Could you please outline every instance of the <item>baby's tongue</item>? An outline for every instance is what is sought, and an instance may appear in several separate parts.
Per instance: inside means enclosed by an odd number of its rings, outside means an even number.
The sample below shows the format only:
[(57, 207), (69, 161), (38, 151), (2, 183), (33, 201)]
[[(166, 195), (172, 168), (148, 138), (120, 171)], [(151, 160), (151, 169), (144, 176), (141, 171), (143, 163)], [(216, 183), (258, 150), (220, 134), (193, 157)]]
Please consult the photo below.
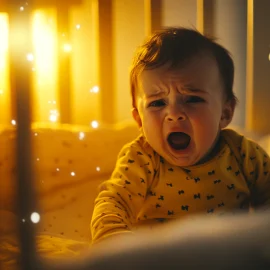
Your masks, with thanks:
[(188, 146), (190, 142), (190, 136), (185, 133), (181, 132), (174, 132), (170, 134), (168, 138), (168, 142), (172, 148), (176, 149), (177, 150), (182, 150), (188, 147)]

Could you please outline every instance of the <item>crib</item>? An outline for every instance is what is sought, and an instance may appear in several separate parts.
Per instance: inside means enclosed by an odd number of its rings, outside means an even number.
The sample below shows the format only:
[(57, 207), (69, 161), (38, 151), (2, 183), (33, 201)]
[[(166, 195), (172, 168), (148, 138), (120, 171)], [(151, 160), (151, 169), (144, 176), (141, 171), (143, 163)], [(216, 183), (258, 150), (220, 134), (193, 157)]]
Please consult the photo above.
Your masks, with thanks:
[[(108, 125), (94, 130), (83, 126), (34, 123), (31, 128), (31, 138), (33, 145), (33, 163), (35, 168), (34, 187), (37, 197), (40, 220), (36, 225), (36, 244), (39, 255), (45, 259), (55, 259), (76, 258), (87, 252), (91, 244), (90, 222), (93, 209), (94, 200), (97, 194), (98, 187), (101, 182), (109, 178), (114, 166), (119, 151), (123, 145), (136, 137), (140, 133), (134, 122), (129, 121), (114, 125)], [(0, 220), (5, 220), (1, 224), (0, 254), (4, 269), (15, 269), (19, 252), (16, 236), (16, 226), (17, 218), (14, 212), (14, 205), (16, 193), (14, 154), (15, 127), (2, 127), (0, 131), (0, 178), (9, 181), (1, 181), (0, 195), (1, 201)], [(238, 127), (231, 127), (256, 141), (270, 153), (270, 136), (262, 136), (256, 133), (251, 133)]]
[[(133, 122), (126, 122), (117, 125), (104, 127), (95, 130), (85, 127), (66, 125), (34, 124), (31, 129), (31, 136), (34, 150), (33, 157), (33, 163), (35, 168), (34, 189), (37, 195), (37, 202), (39, 207), (40, 221), (37, 225), (37, 247), (41, 252), (40, 256), (49, 257), (70, 257), (75, 256), (88, 248), (91, 242), (90, 223), (94, 200), (97, 194), (97, 189), (100, 183), (109, 177), (114, 167), (118, 152), (124, 144), (133, 139), (138, 133), (138, 127)], [(14, 206), (16, 191), (16, 185), (14, 177), (14, 152), (15, 128), (1, 128), (0, 133), (0, 178), (8, 181), (1, 181), (0, 195), (1, 201), (0, 220), (4, 220), (1, 224), (1, 259), (9, 265), (15, 264), (15, 255), (19, 252), (15, 237), (16, 233), (16, 223), (17, 219), (14, 212)]]
[[(249, 112), (245, 126), (242, 119), (245, 109), (241, 104), (236, 116), (243, 125), (230, 127), (256, 141), (270, 154), (270, 138), (268, 120), (264, 117), (268, 111), (269, 90), (266, 92), (268, 77), (266, 61), (252, 61), (266, 55), (265, 51), (258, 46), (254, 52), (248, 46), (247, 75), (240, 74), (246, 67), (246, 56), (242, 49), (247, 40), (236, 32), (242, 30), (241, 19), (245, 14), (242, 6), (251, 11), (256, 4), (254, 14), (260, 17), (259, 10), (268, 10), (264, 5), (249, 0), (240, 7), (232, 3), (225, 14), (219, 4), (219, 10), (213, 11), (213, 1), (185, 1), (147, 0), (134, 1), (80, 0), (68, 0), (69, 5), (77, 4), (91, 9), (91, 22), (94, 26), (87, 22), (89, 27), (98, 27), (90, 33), (91, 38), (76, 51), (83, 51), (73, 58), (69, 55), (59, 51), (57, 60), (60, 74), (57, 86), (53, 78), (53, 87), (46, 87), (41, 91), (36, 91), (36, 97), (43, 98), (47, 91), (54, 95), (59, 103), (59, 120), (55, 109), (50, 117), (52, 121), (44, 122), (48, 115), (34, 103), (34, 119), (33, 124), (29, 119), (30, 112), (29, 107), (30, 65), (17, 56), (24, 55), (31, 45), (29, 41), (17, 48), (13, 47), (10, 57), (13, 62), (10, 66), (11, 81), (10, 100), (6, 99), (1, 103), (0, 126), (0, 269), (11, 270), (22, 269), (68, 269), (62, 266), (58, 268), (56, 261), (65, 261), (72, 258), (75, 262), (84, 255), (94, 252), (90, 245), (91, 241), (90, 222), (99, 184), (110, 177), (119, 151), (123, 145), (139, 135), (139, 131), (134, 121), (130, 120), (130, 113), (127, 70), (129, 63), (122, 61), (130, 58), (136, 46), (145, 35), (163, 26), (180, 24), (186, 26), (196, 25), (199, 30), (214, 34), (213, 26), (220, 10), (226, 15), (236, 8), (241, 15), (234, 19), (235, 32), (225, 31), (225, 41), (232, 35), (235, 40), (233, 47), (239, 72), (236, 81), (237, 88), (244, 90), (240, 92)], [(30, 161), (34, 170), (30, 188), (26, 183), (25, 188), (34, 191), (25, 194), (25, 201), (33, 201), (27, 196), (32, 195), (35, 203), (35, 209), (29, 226), (30, 217), (23, 217), (18, 209), (17, 199), (24, 205), (24, 199), (18, 187), (18, 169), (16, 143), (21, 135), (25, 135), (28, 127), (33, 151)], [(27, 13), (31, 6), (28, 2), (21, 6), (21, 1), (11, 1), (5, 0), (0, 2), (0, 12), (5, 11), (8, 5), (12, 21), (18, 22), (19, 17), (26, 28), (30, 29)], [(73, 69), (77, 76), (83, 72), (85, 77), (91, 76), (91, 99), (82, 92), (76, 90), (87, 84), (71, 77), (71, 60), (80, 58), (86, 70), (81, 71), (81, 63), (73, 61), (77, 67)], [(57, 15), (59, 25), (57, 31), (66, 31), (70, 35), (68, 12), (68, 7)], [(33, 0), (33, 10), (37, 7), (57, 6), (61, 1)], [(35, 244), (29, 255), (26, 249), (21, 256), (20, 244), (28, 245), (28, 239), (24, 237), (24, 231), (29, 237), (29, 248), (33, 240)], [(99, 128), (89, 127), (87, 114), (93, 118), (101, 120)], [(254, 26), (265, 40), (261, 25), (267, 25), (263, 21), (258, 23), (254, 18)], [(260, 44), (260, 39), (250, 34), (247, 41)], [(116, 112), (116, 105), (109, 102), (115, 98), (123, 107)], [(19, 161), (26, 161), (29, 153), (21, 151)], [(107, 252), (115, 249), (115, 241), (107, 247)], [(98, 89), (97, 82), (102, 90), (100, 97), (94, 95)], [(7, 125), (14, 117), (18, 120), (16, 125)], [(250, 32), (253, 28), (244, 21), (244, 27)], [(227, 18), (218, 26), (222, 28), (227, 26)], [(173, 12), (181, 7), (182, 15)], [(113, 22), (112, 13), (120, 19)], [(84, 61), (88, 57), (93, 61), (89, 64)], [(2, 88), (0, 79), (0, 94), (4, 97)], [(43, 262), (55, 262), (49, 267)], [(91, 269), (77, 266), (72, 269)], [(83, 55), (85, 51), (92, 51), (87, 56)], [(30, 40), (30, 30), (25, 36)], [(71, 114), (71, 107), (78, 108)], [(8, 78), (6, 70), (2, 78)], [(73, 78), (75, 81), (73, 90), (71, 85)], [(30, 254), (34, 249), (38, 256)], [(19, 260), (25, 256), (25, 264)], [(62, 37), (58, 37), (59, 43), (63, 42)], [(185, 11), (192, 15), (185, 17)], [(23, 100), (24, 108), (18, 102)], [(0, 45), (0, 54), (4, 47)], [(266, 71), (257, 73), (257, 69)], [(127, 47), (124, 51), (122, 43)], [(90, 69), (90, 74), (84, 71)], [(76, 25), (77, 30), (82, 26)], [(248, 84), (245, 88), (246, 77)], [(140, 249), (140, 242), (136, 243)], [(66, 50), (71, 50), (67, 45)]]

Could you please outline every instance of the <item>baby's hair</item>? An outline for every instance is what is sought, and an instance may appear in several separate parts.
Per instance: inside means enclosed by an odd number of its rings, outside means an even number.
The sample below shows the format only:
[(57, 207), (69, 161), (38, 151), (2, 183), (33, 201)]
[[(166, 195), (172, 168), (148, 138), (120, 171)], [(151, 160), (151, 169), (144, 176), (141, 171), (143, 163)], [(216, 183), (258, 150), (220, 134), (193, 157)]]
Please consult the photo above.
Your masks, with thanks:
[(181, 27), (171, 27), (153, 33), (137, 50), (131, 67), (130, 76), (130, 82), (133, 108), (136, 108), (136, 102), (135, 95), (138, 81), (138, 77), (143, 70), (148, 70), (157, 68), (169, 63), (169, 69), (181, 68), (193, 58), (193, 57), (205, 54), (211, 54), (216, 60), (223, 83), (227, 100), (232, 101), (236, 104), (237, 103), (237, 99), (233, 92), (234, 70), (234, 64), (230, 54), (226, 49), (219, 44), (215, 42), (215, 39), (202, 34), (195, 30)]

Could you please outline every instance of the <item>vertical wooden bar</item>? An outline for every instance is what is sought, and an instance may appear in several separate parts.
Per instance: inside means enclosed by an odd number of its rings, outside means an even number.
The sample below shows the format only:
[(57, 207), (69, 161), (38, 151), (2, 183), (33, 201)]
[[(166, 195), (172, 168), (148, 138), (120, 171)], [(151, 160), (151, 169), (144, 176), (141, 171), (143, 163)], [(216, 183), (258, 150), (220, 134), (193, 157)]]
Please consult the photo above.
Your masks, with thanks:
[(162, 26), (162, 12), (161, 14), (162, 6), (162, 0), (146, 0), (144, 1), (145, 5), (145, 34), (146, 36), (150, 35), (153, 31), (160, 30)]
[[(203, 15), (198, 15), (203, 17), (199, 23), (202, 23), (202, 26), (200, 24), (199, 29), (200, 31), (203, 27), (202, 33), (207, 35), (214, 36), (215, 34), (215, 25), (214, 0), (198, 0), (196, 1), (200, 2), (198, 7), (198, 8), (202, 6), (202, 12), (200, 9), (200, 13), (203, 13)], [(202, 3), (201, 3), (202, 1), (204, 2)]]
[(250, 130), (252, 130), (253, 124), (253, 65), (253, 60), (254, 56), (253, 49), (253, 41), (254, 37), (253, 32), (254, 31), (253, 26), (253, 16), (254, 18), (253, 9), (253, 0), (248, 0), (247, 5), (247, 53), (246, 80), (246, 128)]
[(114, 74), (113, 65), (114, 67), (113, 46), (113, 31), (112, 22), (113, 18), (112, 14), (112, 10), (113, 0), (98, 0), (98, 31), (99, 47), (98, 51), (99, 55), (99, 81), (100, 91), (101, 113), (101, 119), (103, 123), (110, 124), (114, 123), (115, 119), (115, 107)]
[(9, 2), (10, 28), (10, 72), (13, 83), (16, 109), (17, 129), (16, 147), (17, 153), (17, 196), (18, 224), (21, 255), (21, 263), (22, 269), (29, 270), (34, 269), (35, 260), (36, 254), (34, 240), (34, 234), (35, 230), (34, 225), (31, 221), (31, 213), (36, 212), (32, 181), (31, 152), (31, 135), (30, 131), (31, 119), (31, 108), (30, 110), (31, 91), (30, 64), (27, 60), (27, 54), (31, 52), (31, 29), (30, 24), (31, 2), (28, 0), (28, 7), (24, 6), (24, 11), (20, 10), (20, 7), (23, 6), (21, 1), (14, 0)]
[(197, 30), (201, 33), (203, 34), (204, 32), (204, 0), (197, 0)]
[[(57, 16), (58, 38), (58, 87), (60, 115), (60, 123), (71, 123), (71, 114), (72, 116), (71, 107), (72, 109), (71, 102), (72, 99), (71, 94), (71, 78), (70, 74), (71, 68), (70, 58), (70, 54), (68, 46), (69, 44), (71, 47), (69, 36), (69, 6), (63, 4), (60, 6), (58, 2)], [(69, 48), (72, 50), (72, 47)]]
[(11, 97), (10, 99), (11, 93), (10, 86), (9, 69), (8, 65), (9, 61), (8, 57), (9, 53), (8, 44), (8, 37), (9, 33), (8, 28), (8, 15), (6, 12), (2, 13), (1, 10), (1, 6), (0, 8), (0, 112), (1, 110), (0, 117), (0, 125), (2, 124), (6, 125), (11, 123)]
[(269, 16), (270, 4), (270, 0), (259, 0), (261, 1), (248, 0), (248, 18), (247, 43), (248, 47), (247, 54), (247, 101), (246, 107), (247, 119), (246, 124), (249, 129), (257, 131), (257, 132), (269, 134), (270, 132), (270, 126), (268, 116), (270, 112), (269, 102), (270, 98), (270, 82), (269, 78), (270, 72), (270, 64), (269, 59), (270, 47), (270, 34), (269, 36), (270, 23)]

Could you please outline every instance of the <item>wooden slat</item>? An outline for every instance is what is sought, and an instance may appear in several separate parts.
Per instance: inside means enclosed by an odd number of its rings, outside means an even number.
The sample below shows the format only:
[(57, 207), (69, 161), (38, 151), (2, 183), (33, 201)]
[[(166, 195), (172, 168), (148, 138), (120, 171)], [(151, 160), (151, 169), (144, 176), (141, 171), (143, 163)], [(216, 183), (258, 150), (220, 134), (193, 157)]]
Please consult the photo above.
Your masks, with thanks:
[(31, 85), (30, 64), (26, 58), (27, 53), (32, 50), (31, 37), (31, 27), (30, 14), (31, 10), (29, 9), (24, 12), (20, 12), (18, 7), (21, 1), (13, 0), (8, 3), (7, 9), (9, 16), (10, 36), (9, 34), (10, 44), (10, 77), (12, 80), (12, 89), (14, 96), (17, 125), (16, 147), (17, 191), (16, 195), (18, 220), (19, 237), (20, 241), (21, 269), (26, 270), (30, 270), (35, 269), (34, 265), (36, 257), (35, 244), (34, 238), (35, 232), (35, 227), (33, 223), (30, 219), (32, 213), (37, 211), (37, 207), (33, 190), (34, 188), (32, 180), (32, 168), (31, 163), (32, 159), (31, 136), (30, 128), (31, 124)]
[(113, 50), (113, 46), (112, 11), (112, 0), (98, 0), (98, 5), (97, 9), (98, 15), (98, 24), (99, 26), (98, 31), (99, 49), (98, 47), (99, 59), (99, 86), (101, 90), (100, 92), (101, 114), (101, 119), (103, 123), (110, 124), (114, 123), (115, 119), (115, 102), (114, 79), (114, 74), (113, 69), (114, 65)]
[(270, 134), (270, 127), (268, 115), (270, 114), (270, 108), (269, 104), (270, 98), (270, 64), (269, 60), (270, 46), (269, 48), (270, 40), (269, 30), (270, 28), (270, 22), (269, 18), (270, 2), (269, 0), (262, 0), (258, 1), (250, 0), (248, 2), (248, 41), (247, 64), (247, 70), (248, 74), (247, 81), (247, 127), (252, 130), (263, 133)]
[(162, 5), (162, 1), (160, 0), (146, 0), (144, 1), (145, 5), (145, 34), (146, 36), (150, 35), (153, 31), (161, 29), (162, 24), (161, 11)]

